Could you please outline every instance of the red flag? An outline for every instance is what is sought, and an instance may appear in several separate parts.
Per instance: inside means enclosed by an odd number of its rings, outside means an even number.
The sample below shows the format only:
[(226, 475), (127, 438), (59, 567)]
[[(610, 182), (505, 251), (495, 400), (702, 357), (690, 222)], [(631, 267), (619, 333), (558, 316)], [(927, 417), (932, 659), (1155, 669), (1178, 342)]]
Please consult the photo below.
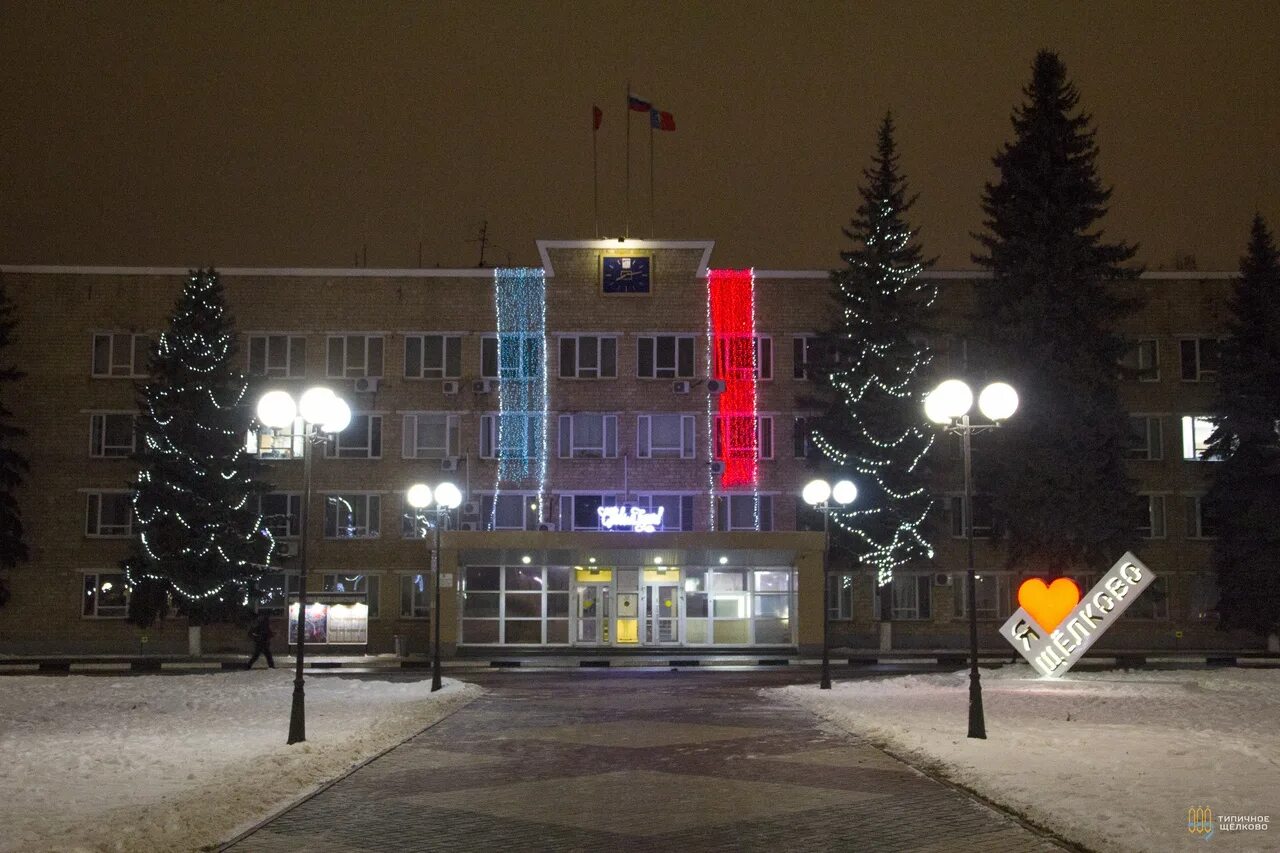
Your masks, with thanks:
[(593, 106), (593, 131), (600, 129), (602, 122), (602, 111), (597, 106)]
[(662, 131), (675, 131), (676, 127), (672, 113), (661, 111), (656, 109), (650, 109), (650, 122), (652, 128)]

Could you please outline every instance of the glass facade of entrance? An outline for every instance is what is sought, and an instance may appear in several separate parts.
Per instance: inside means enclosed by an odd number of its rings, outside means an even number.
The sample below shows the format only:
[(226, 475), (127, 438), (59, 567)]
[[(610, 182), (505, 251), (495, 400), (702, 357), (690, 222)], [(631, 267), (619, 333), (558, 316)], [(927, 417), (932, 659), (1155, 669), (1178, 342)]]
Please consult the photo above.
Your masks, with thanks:
[(651, 566), (474, 566), (463, 566), (460, 590), (460, 646), (562, 646), (567, 647), (792, 646), (796, 645), (796, 574), (791, 567), (752, 568)]

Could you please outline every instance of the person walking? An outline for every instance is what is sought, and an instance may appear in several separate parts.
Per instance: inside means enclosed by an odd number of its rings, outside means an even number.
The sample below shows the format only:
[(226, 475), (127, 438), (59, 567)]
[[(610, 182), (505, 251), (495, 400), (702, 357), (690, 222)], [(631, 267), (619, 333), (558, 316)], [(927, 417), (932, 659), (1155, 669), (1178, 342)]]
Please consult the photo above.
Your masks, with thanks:
[(263, 613), (258, 616), (257, 620), (248, 633), (254, 644), (253, 653), (245, 669), (252, 669), (254, 663), (260, 655), (264, 655), (269, 668), (276, 668), (270, 648), (270, 639), (275, 634), (271, 628), (268, 614)]

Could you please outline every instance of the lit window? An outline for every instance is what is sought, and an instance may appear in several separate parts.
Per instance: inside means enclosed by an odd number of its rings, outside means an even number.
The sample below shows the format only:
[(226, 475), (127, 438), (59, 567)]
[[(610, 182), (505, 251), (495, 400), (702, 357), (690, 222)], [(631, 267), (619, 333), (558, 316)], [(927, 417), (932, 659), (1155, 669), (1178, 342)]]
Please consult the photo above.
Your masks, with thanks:
[(328, 336), (327, 373), (330, 378), (348, 378), (381, 377), (383, 373), (383, 337), (379, 335), (348, 334)]
[(323, 592), (366, 593), (366, 601), (369, 618), (377, 618), (379, 614), (380, 580), (379, 575), (359, 574), (343, 574), (329, 573), (322, 576)]
[(1215, 455), (1206, 455), (1209, 449), (1209, 441), (1214, 429), (1212, 421), (1203, 416), (1193, 416), (1189, 415), (1181, 417), (1183, 448), (1183, 459), (1189, 461), (1218, 461), (1219, 457)]
[(461, 374), (461, 354), (462, 338), (458, 336), (433, 334), (411, 335), (405, 337), (405, 377), (410, 378), (459, 378)]
[(126, 587), (123, 573), (85, 573), (84, 578), (84, 598), (82, 606), (82, 615), (86, 617), (99, 618), (126, 618), (129, 594)]
[(305, 364), (306, 340), (304, 336), (277, 334), (255, 334), (249, 336), (249, 375), (276, 378), (297, 378), (305, 375)]

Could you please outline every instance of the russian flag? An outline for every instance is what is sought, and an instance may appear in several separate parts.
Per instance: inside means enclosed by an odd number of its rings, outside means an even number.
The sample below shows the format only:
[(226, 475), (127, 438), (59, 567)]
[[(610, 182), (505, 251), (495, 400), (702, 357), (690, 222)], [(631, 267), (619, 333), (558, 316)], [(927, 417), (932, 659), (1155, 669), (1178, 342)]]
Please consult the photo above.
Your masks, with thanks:
[(650, 112), (653, 108), (651, 102), (628, 92), (628, 106), (630, 110), (640, 112)]
[(658, 110), (656, 108), (650, 110), (650, 122), (652, 128), (662, 131), (675, 131), (676, 127), (672, 113)]

